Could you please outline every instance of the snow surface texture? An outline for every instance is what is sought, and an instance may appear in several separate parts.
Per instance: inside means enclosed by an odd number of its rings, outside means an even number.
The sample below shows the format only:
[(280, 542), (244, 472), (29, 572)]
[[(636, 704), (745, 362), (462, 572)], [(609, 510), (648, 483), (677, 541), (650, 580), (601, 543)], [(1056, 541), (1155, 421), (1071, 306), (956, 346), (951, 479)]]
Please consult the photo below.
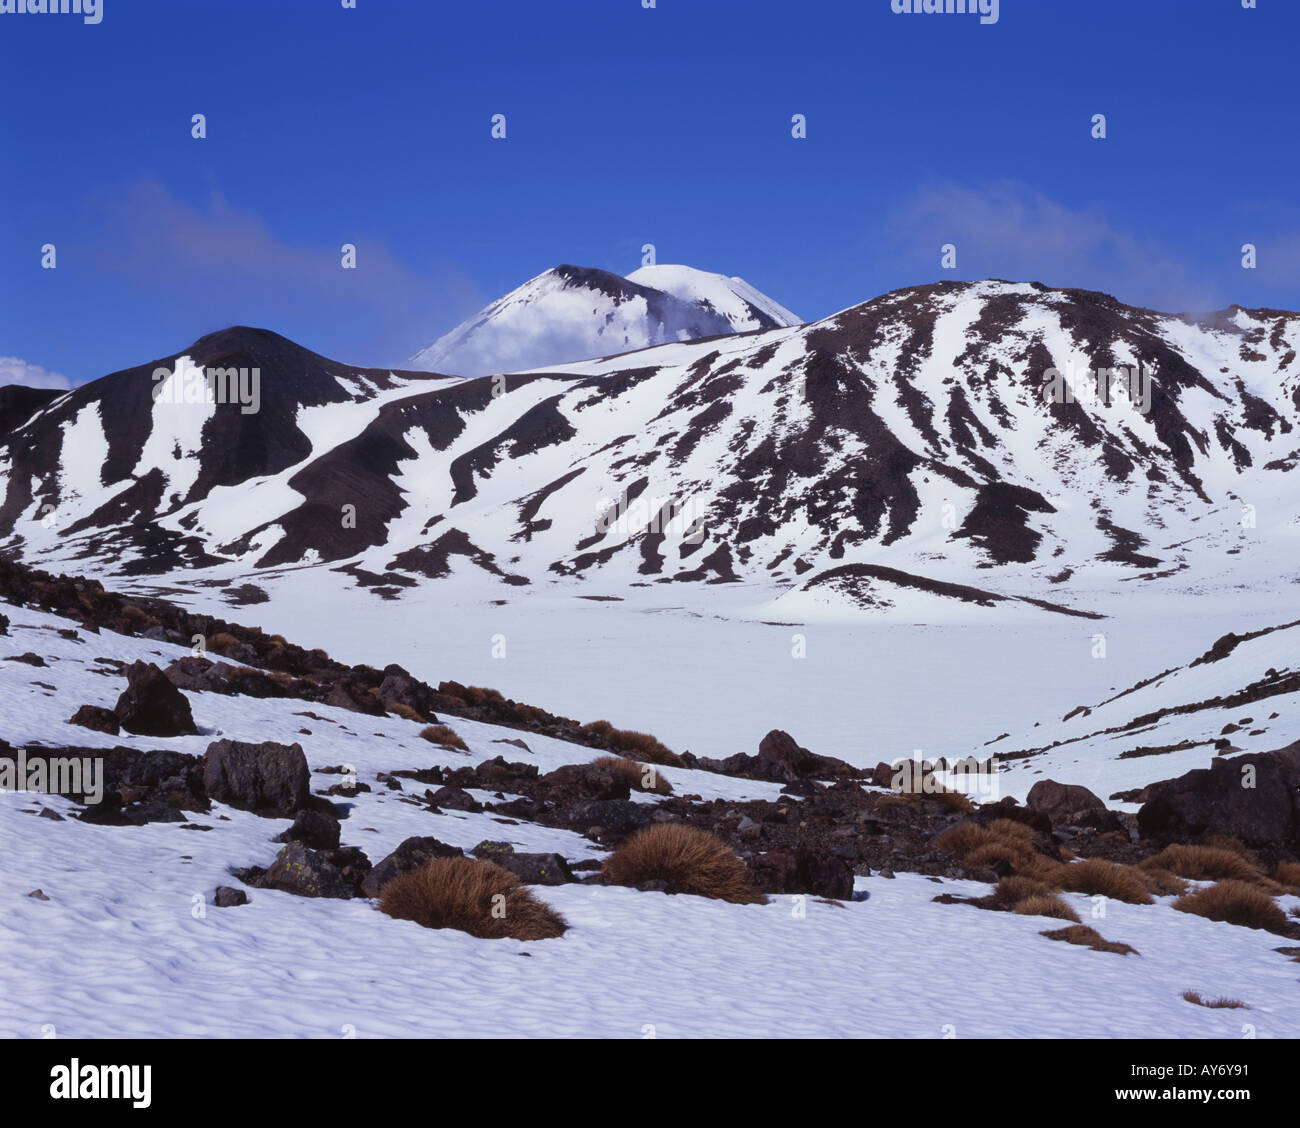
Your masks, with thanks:
[[(221, 910), (210, 904), (215, 885), (236, 884), (227, 867), (266, 863), (279, 847), (270, 840), (290, 824), (217, 805), (191, 821), (214, 829), (203, 833), (172, 824), (111, 827), (33, 817), (42, 806), (70, 815), (75, 805), (46, 795), (0, 794), (0, 1033), (18, 1036), (587, 1036), (1194, 1037), (1292, 1037), (1300, 1027), (1295, 965), (1276, 952), (1278, 937), (1172, 911), (1166, 898), (1149, 907), (1110, 903), (1096, 920), (1090, 897), (1064, 896), (1108, 940), (1131, 944), (1140, 956), (1094, 952), (1039, 936), (1062, 922), (932, 902), (936, 894), (981, 895), (988, 886), (909, 875), (859, 880), (852, 904), (781, 895), (762, 907), (612, 887), (571, 885), (536, 889), (572, 926), (563, 938), (539, 942), (489, 941), (387, 918), (366, 901), (311, 900), (252, 888), (249, 905)], [(123, 679), (93, 672), (95, 657), (170, 661), (186, 650), (109, 633), (62, 639), (54, 629), (74, 625), (43, 612), (6, 607), (14, 626), (0, 641), (0, 659), (37, 648), (50, 664), (42, 669), (0, 661), (0, 735), (14, 743), (157, 746), (198, 754), (216, 738), (300, 740), (313, 769), (345, 762), (371, 785), (378, 770), (479, 761), (503, 751), (547, 769), (600, 754), (527, 733), (531, 754), (492, 741), (520, 733), (452, 719), (470, 753), (431, 751), (414, 723), (312, 705), (324, 724), (294, 715), (301, 702), (188, 694), (202, 735), (169, 739), (106, 736), (63, 723), (77, 703), (112, 705)], [(573, 860), (599, 854), (590, 842), (570, 833), (457, 812), (436, 815), (402, 802), (381, 786), (354, 799), (342, 835), (376, 859), (408, 835), (429, 834), (466, 848), (485, 838), (508, 838), (523, 850), (559, 850)], [(734, 797), (775, 794), (775, 786), (664, 768), (679, 790)], [(1237, 998), (1250, 1010), (1208, 1010), (1181, 999), (1187, 989)], [(339, 778), (315, 773), (316, 789)], [(26, 896), (39, 887), (49, 901)]]

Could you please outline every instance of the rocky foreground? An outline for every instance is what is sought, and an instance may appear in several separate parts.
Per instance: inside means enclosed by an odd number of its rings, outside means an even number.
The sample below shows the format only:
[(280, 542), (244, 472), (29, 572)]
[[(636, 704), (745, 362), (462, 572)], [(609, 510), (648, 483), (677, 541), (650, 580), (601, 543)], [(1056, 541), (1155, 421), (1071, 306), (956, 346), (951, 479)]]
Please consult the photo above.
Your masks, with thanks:
[[(1064, 890), (1146, 904), (1163, 895), (1195, 896), (1188, 883), (1213, 880), (1227, 904), (1208, 910), (1189, 901), (1187, 909), (1300, 939), (1300, 928), (1272, 900), (1300, 890), (1300, 742), (1270, 753), (1217, 758), (1207, 767), (1144, 788), (1137, 813), (1113, 810), (1085, 787), (1049, 780), (1037, 782), (1024, 806), (1009, 798), (979, 804), (943, 785), (932, 764), (903, 762), (864, 769), (808, 751), (784, 731), (771, 731), (756, 751), (717, 760), (676, 754), (646, 734), (625, 732), (603, 721), (582, 724), (483, 689), (446, 681), (433, 688), (399, 667), (348, 666), (259, 630), (194, 614), (162, 601), (130, 601), (89, 580), (46, 575), (16, 564), (0, 564), (0, 596), (17, 607), (40, 608), (77, 624), (58, 631), (64, 638), (110, 632), (193, 647), (192, 654), (163, 664), (99, 659), (95, 672), (122, 685), (115, 707), (65, 701), (68, 724), (106, 734), (168, 738), (198, 734), (190, 703), (194, 694), (291, 701), (296, 731), (267, 732), (265, 741), (213, 740), (201, 755), (162, 748), (68, 744), (15, 749), (0, 740), (0, 759), (34, 764), (84, 756), (103, 764), (103, 796), (76, 795), (84, 823), (127, 827), (167, 821), (187, 825), (217, 804), (291, 822), (261, 864), (231, 867), (231, 883), (213, 891), (216, 905), (241, 905), (252, 887), (322, 898), (380, 897), (387, 883), (436, 859), (469, 855), (491, 861), (528, 885), (605, 884), (614, 879), (604, 858), (516, 851), (508, 842), (484, 839), (467, 851), (422, 833), (375, 857), (348, 830), (353, 799), (377, 786), (423, 811), (485, 813), (504, 828), (528, 824), (571, 832), (603, 851), (615, 851), (652, 825), (677, 824), (706, 832), (735, 853), (757, 894), (807, 894), (844, 901), (854, 898), (855, 878), (910, 873), (992, 885), (988, 896), (954, 898), (979, 907), (1078, 919), (1058, 898)], [(347, 764), (310, 766), (296, 737), (324, 721), (312, 708), (326, 705), (370, 717), (396, 717), (420, 725), (428, 762), (413, 765), (405, 753), (365, 783)], [(504, 752), (470, 765), (465, 746), (442, 716), (515, 729), (519, 735), (498, 740), (528, 753), (530, 735), (610, 753), (547, 770)], [(672, 769), (766, 783), (772, 797), (739, 799), (673, 792)], [(673, 877), (640, 874), (636, 888), (678, 893)], [(39, 669), (45, 659), (29, 651), (11, 659)], [(312, 770), (338, 781), (312, 791)]]

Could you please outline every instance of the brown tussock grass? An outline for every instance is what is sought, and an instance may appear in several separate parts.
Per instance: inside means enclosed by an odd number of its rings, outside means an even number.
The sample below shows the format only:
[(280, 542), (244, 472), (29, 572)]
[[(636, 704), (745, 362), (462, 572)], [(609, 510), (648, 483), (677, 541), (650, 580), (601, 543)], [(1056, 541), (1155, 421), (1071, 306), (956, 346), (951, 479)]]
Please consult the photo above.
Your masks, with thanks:
[(1277, 932), (1286, 929), (1286, 916), (1267, 893), (1254, 885), (1239, 881), (1225, 880), (1185, 895), (1173, 903), (1173, 909), (1241, 926)]
[(650, 765), (646, 765), (624, 757), (606, 756), (592, 762), (593, 766), (600, 766), (613, 771), (626, 778), (630, 789), (662, 795), (672, 794), (672, 785)]
[(1292, 892), (1300, 893), (1300, 863), (1288, 862), (1279, 862), (1275, 868), (1273, 877), (1280, 885), (1288, 887)]
[(1063, 888), (1069, 891), (1093, 895), (1099, 895), (1131, 904), (1150, 904), (1154, 902), (1142, 872), (1133, 867), (1093, 858), (1072, 863), (1061, 868), (1060, 877)]
[(669, 749), (652, 735), (632, 730), (617, 729), (606, 720), (597, 720), (582, 726), (581, 731), (603, 738), (618, 751), (634, 759), (674, 767), (683, 767), (686, 763), (679, 755)]
[(1190, 989), (1182, 993), (1182, 998), (1190, 1003), (1211, 1009), (1250, 1009), (1247, 1005), (1238, 1000), (1224, 997), (1208, 998), (1201, 996), (1199, 992)]
[(1001, 878), (993, 894), (994, 899), (1000, 903), (1013, 905), (1032, 897), (1049, 896), (1054, 892), (1048, 884), (1025, 875), (1014, 875)]
[(381, 889), (379, 908), (394, 919), (410, 920), (430, 929), (452, 928), (483, 939), (510, 938), (521, 940), (540, 940), (561, 936), (567, 928), (565, 919), (521, 885), (516, 876), (490, 862), (466, 857), (436, 859), (416, 871), (394, 878)]
[(630, 838), (605, 862), (604, 873), (611, 882), (622, 885), (633, 885), (656, 880), (666, 881), (669, 892), (703, 896), (739, 904), (766, 903), (767, 897), (753, 888), (743, 862), (726, 844), (707, 832), (679, 823), (660, 823), (639, 831)]
[(1157, 896), (1181, 895), (1187, 891), (1189, 887), (1188, 882), (1181, 877), (1163, 869), (1148, 866), (1144, 863), (1139, 867), (1139, 871), (1147, 882), (1151, 892)]
[(412, 707), (403, 703), (399, 702), (388, 706), (389, 713), (410, 721), (414, 721), (419, 722), (423, 720), (420, 714)]
[(1189, 880), (1219, 880), (1228, 879), (1256, 883), (1264, 874), (1253, 860), (1239, 852), (1220, 846), (1174, 844), (1167, 847), (1158, 854), (1144, 860), (1140, 866), (1145, 870), (1165, 870)]
[(435, 743), (445, 748), (450, 748), (468, 751), (467, 745), (455, 732), (446, 725), (439, 724), (427, 727), (420, 732), (420, 737), (430, 742)]
[(205, 640), (205, 649), (223, 654), (239, 645), (240, 640), (226, 632), (218, 632)]
[(1016, 914), (1057, 918), (1079, 924), (1079, 917), (1071, 907), (1060, 897), (1052, 894), (1029, 896), (1015, 903), (1013, 910)]
[(1131, 954), (1139, 955), (1138, 951), (1127, 944), (1107, 941), (1091, 927), (1076, 923), (1065, 928), (1040, 932), (1040, 934), (1050, 939), (1088, 947), (1092, 950), (1126, 955)]

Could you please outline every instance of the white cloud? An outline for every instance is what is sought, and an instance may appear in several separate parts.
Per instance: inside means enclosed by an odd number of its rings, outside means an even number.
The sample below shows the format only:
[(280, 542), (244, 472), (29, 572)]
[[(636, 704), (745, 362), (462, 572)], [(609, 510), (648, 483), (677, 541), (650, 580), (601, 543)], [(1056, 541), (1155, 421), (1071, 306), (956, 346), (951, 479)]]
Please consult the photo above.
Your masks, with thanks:
[(39, 365), (29, 363), (15, 356), (0, 356), (0, 385), (19, 385), (36, 388), (67, 390), (71, 386), (66, 377), (59, 373), (50, 371)]

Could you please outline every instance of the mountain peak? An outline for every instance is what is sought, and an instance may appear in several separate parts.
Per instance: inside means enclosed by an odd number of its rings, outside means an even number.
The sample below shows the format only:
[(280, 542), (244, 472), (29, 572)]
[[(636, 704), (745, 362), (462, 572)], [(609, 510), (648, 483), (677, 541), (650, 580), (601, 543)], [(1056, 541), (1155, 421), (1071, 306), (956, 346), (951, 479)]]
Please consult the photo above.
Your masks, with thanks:
[(798, 317), (742, 280), (680, 266), (644, 267), (626, 278), (601, 269), (565, 263), (532, 278), (428, 346), (409, 361), (412, 368), (471, 377), (548, 367), (638, 350), (655, 345), (801, 324)]

